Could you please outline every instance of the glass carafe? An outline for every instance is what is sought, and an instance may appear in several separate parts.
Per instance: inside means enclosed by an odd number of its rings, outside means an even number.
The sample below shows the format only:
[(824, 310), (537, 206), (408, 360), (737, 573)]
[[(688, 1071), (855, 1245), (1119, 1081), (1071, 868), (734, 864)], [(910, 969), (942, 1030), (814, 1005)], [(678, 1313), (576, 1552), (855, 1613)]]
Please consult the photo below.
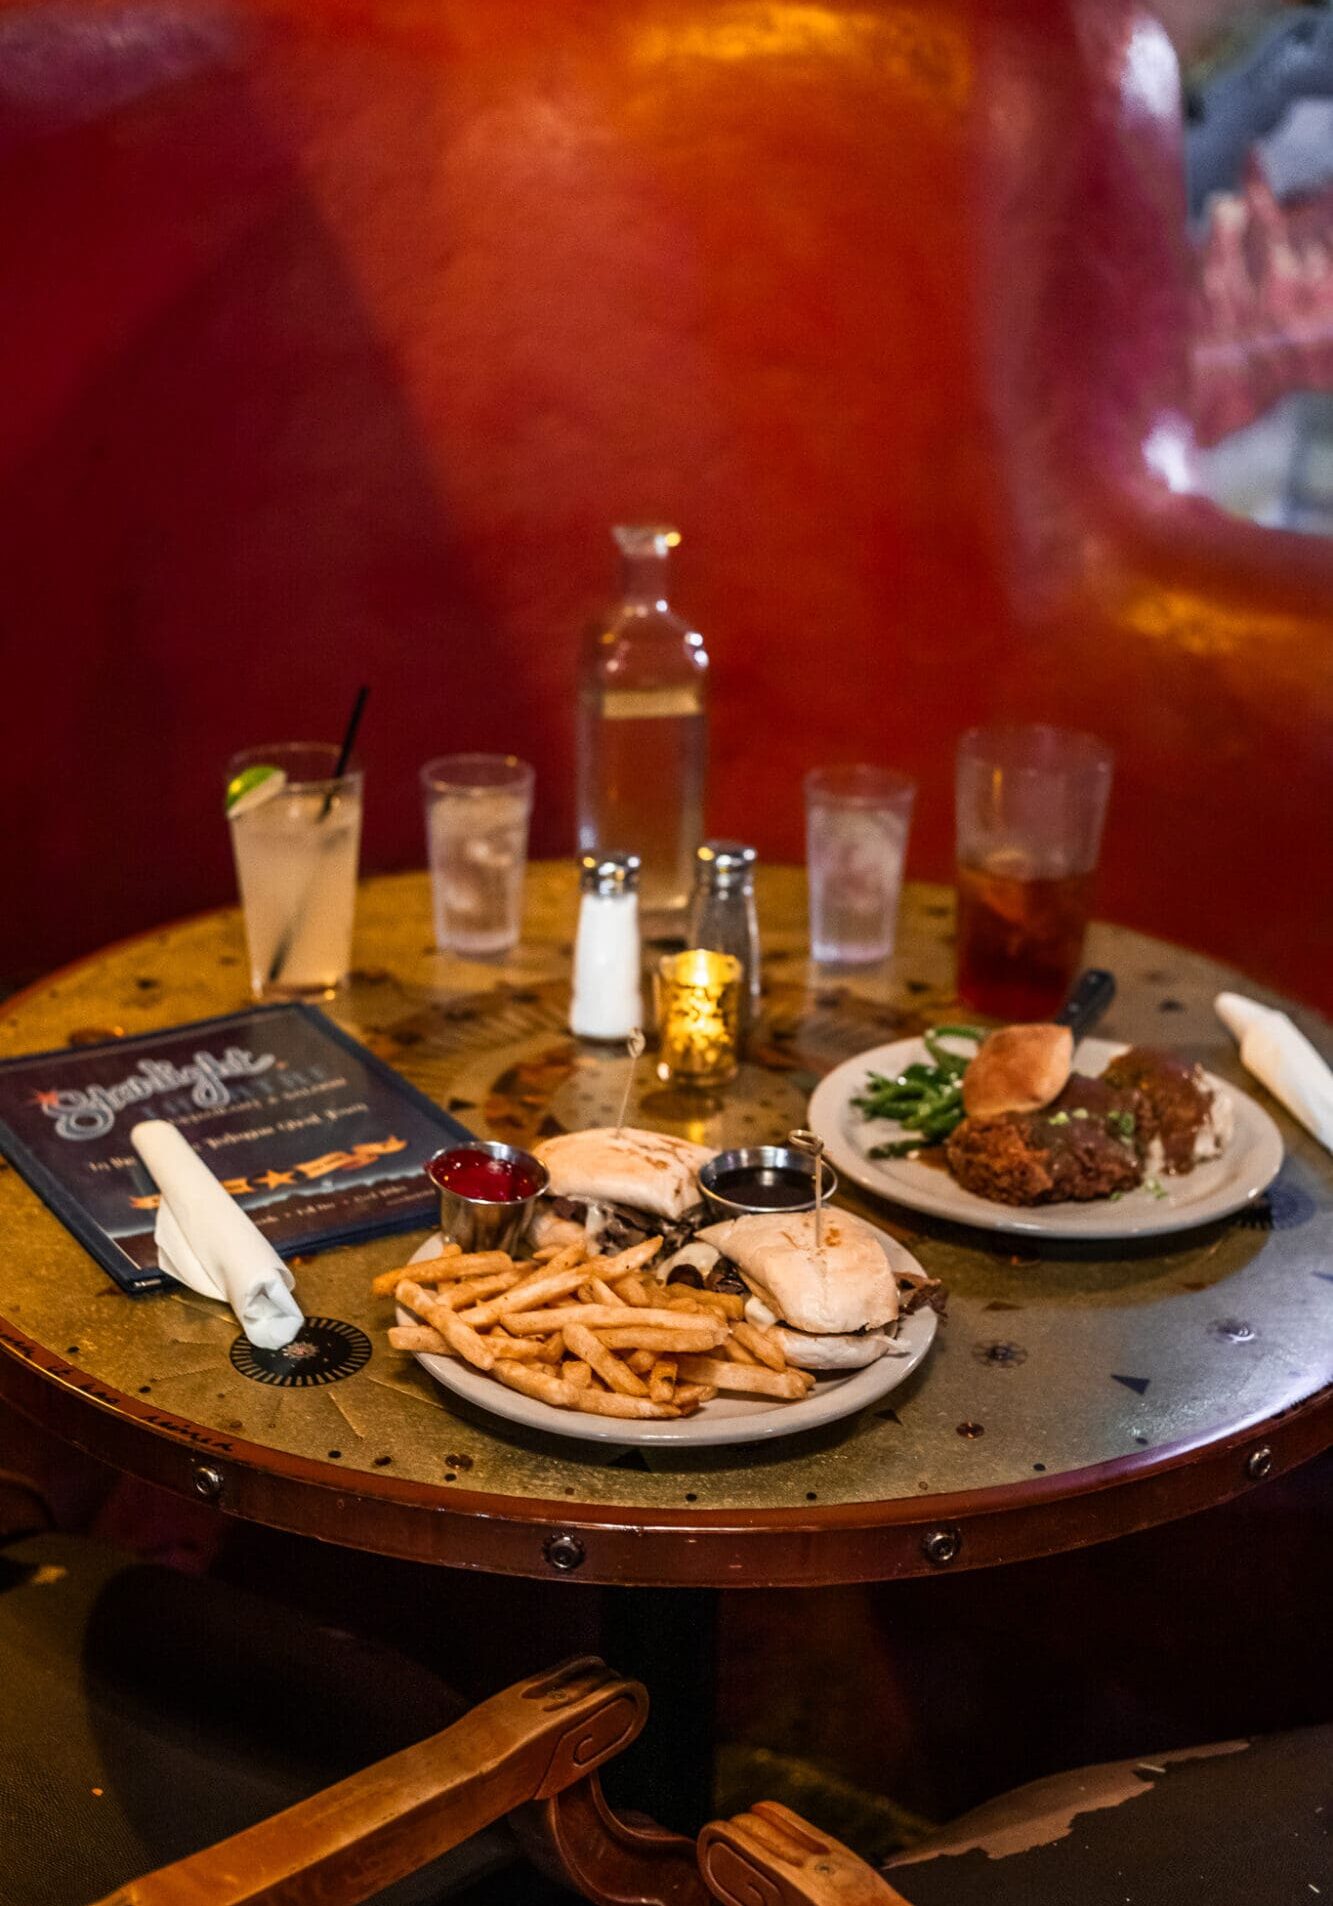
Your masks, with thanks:
[(643, 914), (659, 919), (683, 912), (691, 892), (693, 857), (702, 835), (707, 746), (707, 657), (702, 637), (669, 609), (667, 597), (668, 553), (681, 541), (677, 530), (662, 525), (630, 525), (613, 530), (622, 558), (623, 597), (588, 633), (580, 666), (577, 747), (578, 846), (581, 853), (629, 851), (641, 857), (640, 896)]

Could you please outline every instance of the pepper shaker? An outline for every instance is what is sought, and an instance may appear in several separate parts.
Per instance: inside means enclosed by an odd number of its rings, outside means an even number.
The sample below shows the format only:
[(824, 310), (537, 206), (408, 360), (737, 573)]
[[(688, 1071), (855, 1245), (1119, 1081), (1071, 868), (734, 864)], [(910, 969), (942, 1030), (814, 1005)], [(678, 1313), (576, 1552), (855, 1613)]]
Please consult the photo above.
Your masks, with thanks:
[(576, 1036), (599, 1040), (623, 1040), (643, 1024), (638, 905), (639, 856), (631, 853), (585, 853), (581, 858), (581, 900), (575, 947), (570, 1029)]
[(742, 1030), (746, 1032), (758, 1014), (760, 1000), (760, 949), (754, 888), (755, 848), (732, 840), (712, 839), (698, 847), (695, 858), (695, 881), (688, 918), (688, 945), (731, 954), (740, 960), (743, 971), (742, 994)]

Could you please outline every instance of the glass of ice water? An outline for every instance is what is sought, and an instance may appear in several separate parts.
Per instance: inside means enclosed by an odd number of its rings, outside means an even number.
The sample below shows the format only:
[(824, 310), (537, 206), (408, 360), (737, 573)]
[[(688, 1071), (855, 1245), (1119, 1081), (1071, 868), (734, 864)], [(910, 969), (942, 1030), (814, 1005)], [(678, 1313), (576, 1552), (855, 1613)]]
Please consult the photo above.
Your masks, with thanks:
[(432, 889), (435, 941), (441, 949), (472, 957), (489, 957), (509, 952), (519, 940), (534, 772), (530, 765), (511, 755), (459, 754), (430, 760), (420, 771)]
[(345, 981), (350, 965), (362, 812), (362, 773), (356, 766), (337, 776), (338, 748), (330, 744), (275, 744), (238, 753), (227, 766), (229, 789), (256, 778), (265, 790), (239, 801), (229, 810), (230, 828), (248, 948), (252, 989), (256, 997), (326, 997)]
[(879, 961), (892, 954), (916, 784), (901, 773), (859, 765), (816, 770), (806, 776), (807, 856), (811, 953), (817, 963), (862, 964)]

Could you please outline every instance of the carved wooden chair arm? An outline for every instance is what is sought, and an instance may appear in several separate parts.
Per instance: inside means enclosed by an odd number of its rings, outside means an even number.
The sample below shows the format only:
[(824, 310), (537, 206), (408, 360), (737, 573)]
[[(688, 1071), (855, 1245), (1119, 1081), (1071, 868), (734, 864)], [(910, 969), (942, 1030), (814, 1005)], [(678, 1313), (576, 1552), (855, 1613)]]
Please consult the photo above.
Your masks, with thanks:
[(714, 1821), (703, 1829), (698, 1841), (699, 1867), (711, 1895), (725, 1906), (909, 1906), (879, 1874), (851, 1850), (779, 1803), (763, 1802), (729, 1820)]
[(359, 1902), (446, 1852), (524, 1803), (549, 1800), (586, 1777), (636, 1738), (647, 1715), (647, 1697), (641, 1685), (621, 1679), (597, 1659), (581, 1659), (521, 1683), (485, 1702), (443, 1732), (389, 1757), (227, 1840), (128, 1884), (103, 1901), (100, 1906), (358, 1906)]

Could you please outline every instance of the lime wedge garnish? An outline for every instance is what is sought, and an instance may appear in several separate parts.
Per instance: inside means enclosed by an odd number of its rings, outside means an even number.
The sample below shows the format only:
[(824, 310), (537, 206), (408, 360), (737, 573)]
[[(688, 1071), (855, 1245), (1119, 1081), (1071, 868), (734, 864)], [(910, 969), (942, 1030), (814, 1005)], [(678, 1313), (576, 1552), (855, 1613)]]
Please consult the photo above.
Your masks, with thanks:
[(287, 776), (283, 770), (274, 765), (256, 764), (245, 769), (233, 778), (227, 786), (225, 801), (225, 813), (229, 818), (244, 814), (259, 806), (279, 793), (286, 786)]

